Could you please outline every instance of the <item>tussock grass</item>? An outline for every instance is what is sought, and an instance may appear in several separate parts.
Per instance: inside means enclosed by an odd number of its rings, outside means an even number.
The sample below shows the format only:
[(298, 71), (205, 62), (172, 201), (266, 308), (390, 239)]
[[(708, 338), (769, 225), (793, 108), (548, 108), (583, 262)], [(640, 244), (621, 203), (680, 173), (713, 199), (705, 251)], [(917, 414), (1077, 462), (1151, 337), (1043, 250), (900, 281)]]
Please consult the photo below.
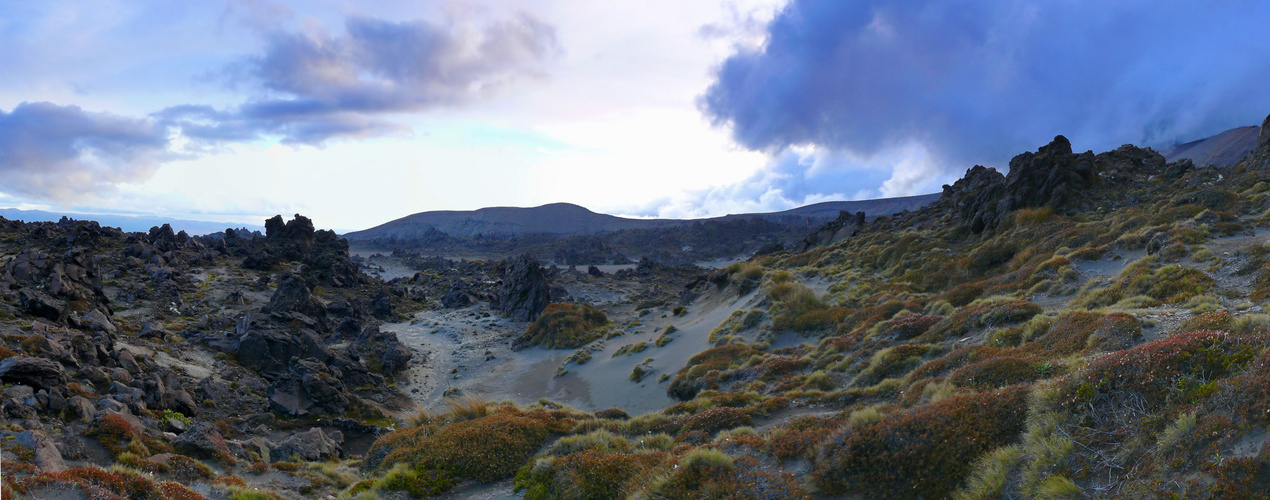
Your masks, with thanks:
[(490, 409), (488, 403), (481, 398), (470, 395), (466, 395), (458, 398), (448, 398), (444, 401), (449, 410), (448, 414), (451, 419), (459, 421), (467, 420), (471, 420), (489, 415)]

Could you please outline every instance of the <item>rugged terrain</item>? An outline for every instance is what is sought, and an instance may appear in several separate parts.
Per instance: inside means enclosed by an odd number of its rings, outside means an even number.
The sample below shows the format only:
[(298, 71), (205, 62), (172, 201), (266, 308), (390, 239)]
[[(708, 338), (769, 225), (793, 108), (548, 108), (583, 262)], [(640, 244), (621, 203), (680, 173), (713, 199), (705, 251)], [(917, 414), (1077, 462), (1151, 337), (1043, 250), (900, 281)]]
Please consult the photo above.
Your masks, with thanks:
[(0, 223), (0, 254), (5, 262), (0, 306), (4, 498), (520, 497), (529, 498), (1264, 498), (1270, 478), (1270, 316), (1263, 314), (1270, 291), (1270, 131), (1263, 127), (1253, 151), (1232, 166), (1207, 168), (1129, 145), (1104, 153), (1076, 152), (1064, 137), (1013, 158), (1008, 174), (977, 166), (925, 207), (883, 218), (844, 213), (748, 260), (713, 269), (649, 258), (617, 266), (603, 246), (575, 254), (576, 267), (552, 266), (525, 254), (494, 260), (453, 260), (409, 251), (349, 256), (347, 243), (303, 218), (268, 220), (263, 237), (227, 232), (194, 239), (162, 227), (130, 234), (88, 222)]

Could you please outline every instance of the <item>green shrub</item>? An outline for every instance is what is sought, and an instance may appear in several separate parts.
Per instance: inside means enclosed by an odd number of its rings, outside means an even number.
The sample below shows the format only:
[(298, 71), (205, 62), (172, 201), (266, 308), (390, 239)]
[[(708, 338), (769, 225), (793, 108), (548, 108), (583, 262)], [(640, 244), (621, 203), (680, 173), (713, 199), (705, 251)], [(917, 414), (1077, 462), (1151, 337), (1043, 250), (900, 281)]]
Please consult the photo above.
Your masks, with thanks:
[(603, 336), (608, 321), (604, 313), (588, 306), (576, 304), (554, 303), (549, 305), (519, 338), (518, 343), (522, 345), (538, 345), (554, 349), (572, 349), (580, 347)]
[(415, 478), (424, 477), (435, 484), (449, 484), (452, 479), (471, 479), (481, 482), (491, 482), (511, 477), (543, 444), (551, 434), (566, 432), (574, 423), (565, 413), (540, 410), (524, 411), (513, 409), (505, 409), (497, 413), (441, 426), (412, 427), (395, 431), (378, 439), (368, 452), (367, 468), (387, 471), (398, 464), (407, 464)]

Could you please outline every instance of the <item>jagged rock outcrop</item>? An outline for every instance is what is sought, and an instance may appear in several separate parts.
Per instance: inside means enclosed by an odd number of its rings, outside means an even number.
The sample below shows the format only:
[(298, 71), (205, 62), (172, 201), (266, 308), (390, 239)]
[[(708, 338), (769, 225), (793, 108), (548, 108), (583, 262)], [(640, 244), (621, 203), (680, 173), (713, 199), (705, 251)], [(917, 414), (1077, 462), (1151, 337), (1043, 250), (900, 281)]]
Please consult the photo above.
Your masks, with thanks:
[(1050, 207), (1061, 214), (1076, 209), (1088, 209), (1086, 192), (1099, 187), (1111, 187), (1141, 180), (1155, 175), (1180, 176), (1190, 168), (1190, 161), (1168, 164), (1162, 155), (1150, 149), (1128, 145), (1096, 155), (1089, 151), (1074, 154), (1068, 140), (1061, 135), (1035, 152), (1026, 152), (1012, 158), (1008, 175), (1002, 175), (994, 169), (981, 166), (972, 167), (962, 179), (944, 188), (940, 203), (959, 218), (975, 233), (994, 228), (1012, 211), (1023, 208)]
[(281, 215), (266, 220), (266, 236), (262, 239), (249, 241), (230, 237), (230, 232), (226, 232), (224, 245), (252, 245), (257, 247), (246, 251), (248, 255), (243, 262), (243, 267), (258, 270), (272, 270), (287, 262), (299, 262), (304, 264), (303, 274), (309, 278), (338, 287), (350, 286), (365, 282), (365, 276), (360, 273), (356, 264), (348, 257), (348, 243), (330, 230), (315, 230), (312, 221), (297, 213), (293, 219), (284, 223)]
[(109, 299), (102, 289), (102, 279), (95, 259), (83, 248), (75, 248), (58, 256), (44, 254), (34, 250), (25, 250), (7, 262), (2, 281), (8, 283), (8, 288), (16, 288), (22, 307), (30, 314), (57, 322), (65, 322), (72, 313), (83, 313), (96, 309), (108, 316), (113, 314)]
[(836, 219), (826, 224), (803, 239), (800, 243), (797, 252), (801, 253), (813, 248), (832, 244), (853, 237), (858, 234), (865, 223), (866, 217), (865, 212), (856, 212), (854, 215), (843, 210)]
[(296, 359), (290, 372), (276, 380), (269, 388), (269, 399), (274, 410), (294, 417), (315, 414), (343, 414), (349, 410), (352, 401), (342, 380), (343, 373), (337, 369), (333, 369), (314, 358)]
[(546, 271), (537, 260), (527, 254), (502, 262), (503, 285), (499, 293), (498, 309), (502, 315), (517, 321), (530, 321), (536, 318), (546, 307), (551, 302), (549, 285)]
[(995, 227), (1000, 220), (998, 212), (998, 202), (1001, 197), (1001, 192), (1004, 188), (1005, 176), (993, 168), (976, 165), (967, 171), (965, 175), (951, 186), (945, 185), (940, 202), (948, 205), (956, 215), (960, 217), (975, 233), (982, 232), (985, 228)]
[[(273, 314), (286, 319), (299, 319), (303, 322), (307, 319), (315, 323), (320, 330), (325, 331), (330, 327), (327, 317), (327, 306), (315, 296), (303, 276), (297, 273), (288, 272), (282, 276), (275, 291), (266, 307), (262, 308), (262, 312)], [(296, 314), (303, 315), (305, 318), (292, 318)]]

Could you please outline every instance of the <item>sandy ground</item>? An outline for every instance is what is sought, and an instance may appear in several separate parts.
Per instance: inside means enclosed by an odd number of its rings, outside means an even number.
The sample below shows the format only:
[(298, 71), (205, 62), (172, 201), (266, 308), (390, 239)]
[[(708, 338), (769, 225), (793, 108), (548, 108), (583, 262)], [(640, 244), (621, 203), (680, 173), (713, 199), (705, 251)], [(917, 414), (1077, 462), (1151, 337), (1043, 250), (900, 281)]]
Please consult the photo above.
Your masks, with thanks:
[[(423, 407), (435, 411), (444, 411), (444, 396), (456, 391), (490, 400), (507, 400), (526, 405), (544, 398), (587, 411), (618, 407), (634, 415), (661, 410), (675, 403), (665, 392), (667, 381), (659, 381), (661, 374), (672, 374), (684, 366), (689, 357), (710, 347), (708, 335), (735, 310), (753, 308), (761, 299), (756, 291), (739, 298), (729, 291), (710, 293), (689, 305), (687, 314), (676, 318), (667, 306), (636, 312), (628, 296), (637, 291), (639, 284), (626, 285), (608, 280), (597, 280), (572, 286), (569, 291), (578, 300), (601, 307), (614, 323), (614, 337), (585, 346), (593, 357), (583, 365), (569, 360), (575, 350), (552, 350), (535, 347), (513, 352), (510, 345), (529, 325), (504, 319), (483, 302), (463, 309), (444, 309), (418, 312), (410, 323), (383, 324), (383, 329), (397, 333), (399, 339), (417, 352), (416, 362), (398, 386)], [(613, 357), (618, 348), (644, 341), (648, 347), (640, 353)], [(669, 344), (657, 348), (653, 342), (672, 324), (676, 329)], [(637, 383), (628, 378), (637, 364), (652, 372)], [(793, 335), (787, 344), (806, 340)]]

